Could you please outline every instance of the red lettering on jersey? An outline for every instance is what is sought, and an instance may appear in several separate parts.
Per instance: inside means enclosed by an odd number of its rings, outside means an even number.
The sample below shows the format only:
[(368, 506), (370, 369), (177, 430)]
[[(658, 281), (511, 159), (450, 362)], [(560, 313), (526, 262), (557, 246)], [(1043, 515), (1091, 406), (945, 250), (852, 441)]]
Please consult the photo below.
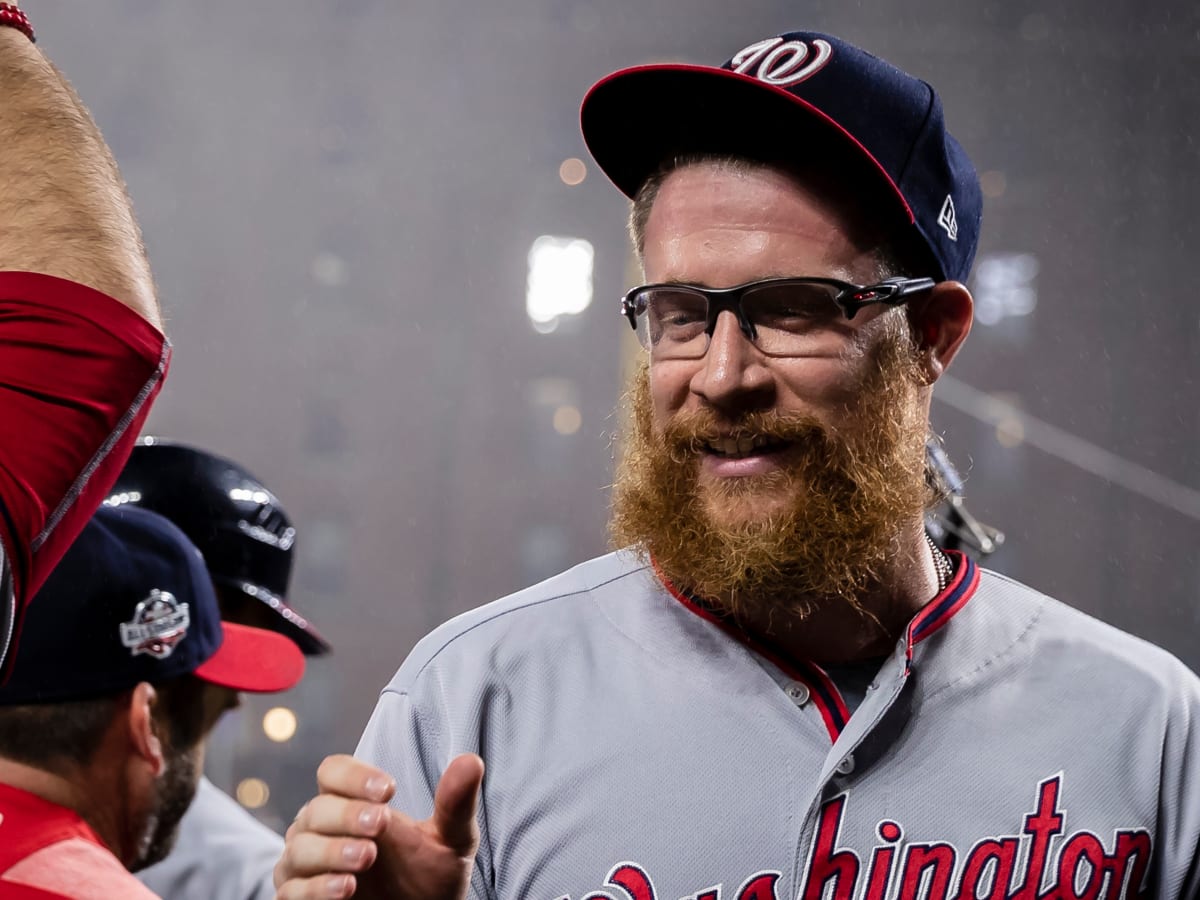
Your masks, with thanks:
[(631, 863), (622, 863), (613, 869), (609, 875), (606, 883), (611, 886), (620, 888), (627, 892), (634, 900), (655, 900), (655, 893), (653, 885), (645, 871), (638, 865)]
[(895, 851), (895, 847), (880, 847), (873, 852), (867, 888), (863, 900), (884, 900), (890, 881), (892, 864)]
[(775, 889), (776, 884), (780, 877), (780, 872), (766, 872), (750, 877), (740, 888), (736, 896), (736, 900), (778, 900)]
[[(1019, 840), (1015, 837), (1006, 837), (1000, 840), (990, 839), (977, 843), (966, 859), (958, 893), (955, 900), (1003, 900), (1007, 898), (1019, 849)], [(981, 897), (979, 893), (980, 885), (985, 882), (990, 884), (989, 892)]]
[[(895, 852), (895, 846), (877, 847), (872, 855), (867, 888), (863, 900), (884, 900), (890, 883)], [(881, 839), (889, 844), (895, 844), (900, 841), (903, 834), (901, 827), (895, 822), (886, 820), (879, 823), (877, 830)]]
[[(1145, 831), (1122, 831), (1117, 834), (1116, 844), (1113, 855), (1109, 859), (1111, 879), (1107, 896), (1108, 900), (1117, 900), (1122, 897), (1139, 900), (1150, 897), (1149, 893), (1143, 893), (1144, 881), (1151, 857), (1151, 838)], [(1132, 858), (1134, 863), (1126, 878)]]
[[(1061, 773), (1039, 783), (1032, 811), (1024, 816), (1020, 833), (980, 838), (963, 857), (954, 845), (944, 840), (905, 844), (905, 830), (899, 822), (886, 819), (877, 824), (878, 841), (866, 866), (853, 847), (839, 847), (850, 796), (844, 793), (821, 805), (805, 871), (795, 900), (1061, 900), (1153, 900), (1154, 894), (1146, 888), (1153, 848), (1152, 836), (1144, 829), (1115, 830), (1111, 854), (1106, 853), (1104, 841), (1090, 830), (1077, 830), (1064, 836), (1067, 815), (1059, 808), (1063, 778)], [(744, 881), (733, 894), (716, 885), (683, 896), (688, 900), (778, 900), (779, 871), (761, 871)], [(611, 869), (605, 886), (618, 888), (628, 900), (656, 900), (656, 891), (646, 869), (634, 862), (621, 862)], [(619, 895), (602, 890), (587, 894), (582, 900), (616, 900)], [(557, 900), (571, 900), (567, 894)]]
[[(925, 900), (943, 900), (947, 897), (956, 859), (956, 849), (948, 843), (910, 844), (906, 854), (897, 900), (915, 900), (919, 897)], [(922, 883), (927, 883), (926, 889), (921, 891)]]
[(826, 883), (836, 878), (836, 886), (831, 900), (850, 900), (854, 893), (859, 869), (859, 859), (853, 851), (836, 849), (846, 797), (842, 795), (824, 805), (821, 811), (820, 820), (812, 851), (801, 897), (805, 900), (821, 900), (826, 894)]
[(1081, 832), (1072, 836), (1060, 853), (1057, 881), (1058, 895), (1063, 900), (1098, 900), (1106, 871), (1108, 861), (1101, 841), (1091, 833)]
[(1057, 808), (1061, 776), (1056, 776), (1041, 782), (1039, 789), (1036, 812), (1026, 817), (1024, 832), (1033, 837), (1027, 863), (1025, 880), (1013, 896), (1013, 900), (1037, 900), (1047, 864), (1048, 850), (1051, 838), (1063, 830), (1063, 817)]

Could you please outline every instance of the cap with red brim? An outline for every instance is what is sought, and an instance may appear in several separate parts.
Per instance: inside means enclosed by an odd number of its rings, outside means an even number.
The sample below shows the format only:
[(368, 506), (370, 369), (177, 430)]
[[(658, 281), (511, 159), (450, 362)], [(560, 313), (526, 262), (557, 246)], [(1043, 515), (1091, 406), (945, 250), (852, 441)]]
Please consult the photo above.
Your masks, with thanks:
[(289, 689), (299, 682), (305, 670), (305, 657), (297, 645), (283, 634), (262, 629), (222, 621), (223, 640), (214, 654), (194, 670), (194, 675), (207, 682), (238, 691), (261, 693), (271, 693)]
[(708, 155), (739, 157), (816, 173), (852, 187), (868, 213), (897, 230), (913, 229), (929, 250), (940, 278), (965, 280), (973, 262), (981, 223), (982, 195), (974, 166), (945, 126), (940, 98), (929, 84), (836, 37), (812, 32), (791, 32), (745, 47), (720, 66), (653, 64), (620, 70), (598, 81), (586, 95), (579, 113), (584, 141), (600, 168), (625, 195), (634, 197), (646, 180), (681, 157)]

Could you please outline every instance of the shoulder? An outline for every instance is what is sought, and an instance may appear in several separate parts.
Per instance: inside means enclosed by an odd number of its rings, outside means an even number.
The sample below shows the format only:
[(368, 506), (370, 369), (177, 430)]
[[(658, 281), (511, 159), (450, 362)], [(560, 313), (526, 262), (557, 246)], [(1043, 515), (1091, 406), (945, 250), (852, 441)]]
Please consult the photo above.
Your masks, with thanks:
[(635, 603), (656, 585), (647, 563), (630, 551), (619, 551), (592, 559), (538, 584), (455, 617), (431, 632), (417, 644), (388, 685), (387, 690), (405, 693), (431, 666), (485, 660), (501, 645), (516, 651), (552, 647), (569, 635), (574, 639), (610, 627), (607, 608), (623, 603)]
[(156, 896), (136, 880), (107, 849), (85, 838), (69, 838), (41, 848), (8, 868), (3, 877), (3, 883), (10, 882), (52, 894), (59, 893), (82, 900), (101, 900), (105, 898), (121, 897), (127, 900), (150, 900)]
[(1095, 677), (1107, 683), (1117, 680), (1128, 684), (1132, 693), (1151, 692), (1160, 696), (1187, 697), (1193, 703), (1200, 701), (1200, 678), (1170, 652), (1148, 641), (1110, 625), (1072, 606), (998, 573), (983, 570), (978, 594), (991, 617), (1002, 617), (1017, 624), (1020, 633), (1014, 636), (1034, 658), (1044, 661), (1058, 670), (1086, 678)]

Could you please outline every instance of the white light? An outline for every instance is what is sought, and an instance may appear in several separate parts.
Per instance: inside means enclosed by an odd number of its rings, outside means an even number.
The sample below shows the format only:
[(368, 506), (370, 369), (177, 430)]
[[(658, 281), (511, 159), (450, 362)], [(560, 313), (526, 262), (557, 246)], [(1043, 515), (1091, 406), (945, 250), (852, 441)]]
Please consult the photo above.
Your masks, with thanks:
[(231, 499), (238, 501), (247, 501), (262, 504), (268, 503), (270, 498), (268, 494), (261, 490), (253, 490), (242, 488), (231, 488), (228, 493)]
[(250, 809), (257, 809), (265, 806), (269, 799), (270, 789), (266, 782), (259, 778), (251, 777), (242, 780), (236, 787), (236, 797), (241, 804)]
[(593, 293), (593, 272), (594, 250), (588, 241), (576, 238), (542, 235), (535, 240), (528, 254), (527, 313), (535, 328), (543, 333), (552, 331), (560, 316), (579, 314), (590, 305)]
[(269, 739), (275, 742), (282, 743), (288, 741), (295, 735), (298, 723), (296, 715), (291, 709), (284, 707), (274, 707), (265, 714), (262, 722), (264, 732)]
[(1037, 289), (1036, 280), (1040, 267), (1037, 258), (1031, 254), (1003, 254), (986, 257), (977, 266), (975, 278), (975, 318), (985, 325), (994, 325), (1006, 318), (1028, 316), (1035, 310), (1037, 303)]
[(332, 252), (320, 252), (313, 259), (310, 266), (310, 271), (314, 280), (327, 287), (340, 287), (348, 281), (348, 267), (344, 259)]
[(130, 491), (112, 495), (103, 501), (104, 506), (117, 507), (129, 503), (136, 503), (140, 501), (143, 496), (137, 491)]

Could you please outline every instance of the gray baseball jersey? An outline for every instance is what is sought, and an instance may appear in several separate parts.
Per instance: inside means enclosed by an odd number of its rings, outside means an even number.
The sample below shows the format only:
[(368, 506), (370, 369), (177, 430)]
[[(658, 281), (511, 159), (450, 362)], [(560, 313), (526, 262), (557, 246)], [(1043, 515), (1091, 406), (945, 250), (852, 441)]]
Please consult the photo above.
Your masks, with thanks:
[(732, 633), (627, 552), (593, 560), (539, 585), (456, 618), (421, 641), (383, 692), (357, 752), (398, 779), (397, 807), (426, 817), (441, 770), (457, 752), (477, 751), (488, 764), (479, 816), (482, 838), (470, 897), (527, 900), (903, 900), (910, 898), (1192, 898), (1200, 896), (1200, 680), (1171, 655), (957, 555), (954, 581), (913, 620), (851, 716), (832, 680), (816, 665), (786, 663)]
[(283, 839), (254, 818), (233, 799), (216, 787), (206, 778), (201, 778), (195, 799), (182, 819), (176, 845), (166, 859), (137, 873), (141, 882), (165, 900), (271, 900), (274, 896), (273, 869), (283, 850)]

